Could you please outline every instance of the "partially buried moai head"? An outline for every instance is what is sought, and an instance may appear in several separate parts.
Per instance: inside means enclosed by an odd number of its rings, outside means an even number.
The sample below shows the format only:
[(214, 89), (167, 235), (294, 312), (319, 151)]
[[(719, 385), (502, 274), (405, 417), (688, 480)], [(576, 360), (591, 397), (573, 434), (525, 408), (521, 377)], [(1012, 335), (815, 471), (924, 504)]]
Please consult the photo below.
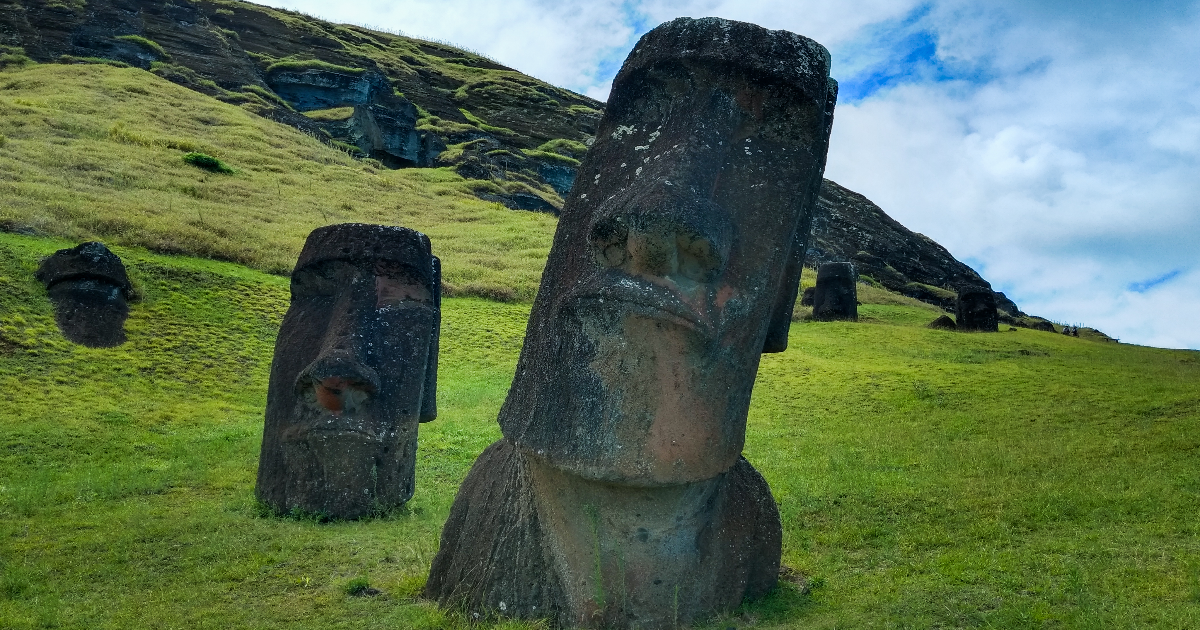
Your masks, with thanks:
[(536, 301), (512, 389), (499, 418), (505, 436), (528, 452), (585, 478), (639, 485), (675, 484), (710, 478), (731, 468), (742, 450), (747, 409), (761, 353), (784, 350), (832, 122), (837, 83), (827, 80), (829, 55), (819, 44), (798, 36), (720, 20), (698, 20), (664, 26), (632, 52), (615, 81), (602, 126), (563, 211)]
[(132, 288), (122, 261), (100, 242), (86, 242), (74, 248), (60, 250), (43, 261), (34, 276), (46, 286), (55, 311), (55, 320), (63, 335), (72, 342), (92, 348), (113, 347), (126, 342), (124, 325), (129, 313), (128, 301), (132, 295)]
[(998, 316), (995, 295), (990, 287), (978, 285), (964, 285), (957, 288), (956, 311), (957, 329), (961, 331), (988, 332), (998, 332)]
[(291, 304), (281, 325), (272, 365), (257, 487), (258, 498), (280, 513), (297, 510), (340, 518), (354, 518), (402, 504), (413, 496), (418, 424), (436, 417), (435, 395), (440, 318), (440, 265), (426, 236), (408, 228), (361, 224), (344, 224), (315, 229), (307, 239), (291, 278)]

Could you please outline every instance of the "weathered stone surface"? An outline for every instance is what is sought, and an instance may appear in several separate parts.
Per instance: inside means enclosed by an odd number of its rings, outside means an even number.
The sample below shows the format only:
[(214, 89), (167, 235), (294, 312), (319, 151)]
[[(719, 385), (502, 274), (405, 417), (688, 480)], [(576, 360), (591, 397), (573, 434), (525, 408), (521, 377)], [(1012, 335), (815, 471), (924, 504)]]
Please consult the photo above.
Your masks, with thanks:
[(813, 319), (819, 321), (831, 321), (844, 320), (857, 321), (857, 276), (853, 264), (846, 262), (833, 262), (821, 265), (818, 271), (813, 300)]
[(813, 306), (814, 302), (816, 288), (813, 286), (805, 289), (802, 293), (800, 301), (800, 305), (809, 307)]
[(299, 510), (341, 518), (356, 518), (375, 510), (401, 505), (413, 495), (418, 423), (434, 419), (440, 312), (440, 266), (425, 235), (406, 228), (359, 224), (344, 224), (318, 228), (309, 235), (292, 276), (292, 301), (280, 329), (272, 366), (256, 492), (260, 500), (280, 512)]
[(957, 325), (953, 319), (946, 315), (941, 315), (926, 326), (929, 328), (943, 330), (957, 330)]
[(519, 618), (549, 618), (559, 627), (675, 628), (711, 611), (734, 609), (743, 599), (763, 596), (773, 588), (779, 569), (782, 526), (767, 482), (745, 459), (739, 459), (731, 469), (711, 479), (684, 485), (633, 487), (585, 480), (553, 467), (502, 438), (484, 451), (461, 487), (442, 534), (440, 549), (425, 590), (444, 603), (464, 603), (468, 612), (498, 613)]
[(132, 288), (122, 261), (102, 244), (97, 242), (86, 242), (73, 248), (60, 250), (43, 261), (34, 276), (47, 287), (49, 296), (54, 306), (56, 323), (65, 337), (74, 343), (94, 348), (118, 346), (126, 341), (124, 324), (129, 312), (128, 301), (132, 296)]
[(958, 288), (958, 295), (956, 303), (956, 322), (958, 331), (985, 332), (998, 332), (998, 316), (994, 292), (988, 286), (973, 286), (962, 286)]
[(516, 374), (499, 419), (504, 438), (480, 459), (457, 498), (425, 594), (445, 604), (489, 613), (551, 617), (558, 625), (669, 628), (733, 606), (772, 588), (778, 573), (781, 533), (769, 488), (741, 456), (749, 401), (761, 353), (786, 349), (787, 333), (831, 129), (837, 84), (828, 79), (829, 54), (819, 44), (798, 35), (725, 20), (681, 18), (652, 30), (640, 41), (617, 76), (604, 120), (563, 211), (531, 316)]

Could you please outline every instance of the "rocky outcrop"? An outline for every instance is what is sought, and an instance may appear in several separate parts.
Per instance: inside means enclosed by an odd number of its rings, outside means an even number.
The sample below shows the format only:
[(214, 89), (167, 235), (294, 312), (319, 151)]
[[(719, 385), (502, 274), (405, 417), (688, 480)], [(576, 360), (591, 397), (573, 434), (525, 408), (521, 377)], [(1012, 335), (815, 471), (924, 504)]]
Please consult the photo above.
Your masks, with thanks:
[[(956, 307), (956, 286), (991, 286), (976, 271), (958, 260), (945, 248), (926, 236), (912, 231), (890, 217), (877, 205), (865, 197), (830, 180), (824, 180), (819, 201), (819, 211), (814, 220), (812, 239), (805, 264), (812, 268), (828, 262), (853, 262), (858, 272), (892, 291), (953, 311)], [(1026, 317), (1016, 304), (1001, 293), (996, 293), (996, 305), (1007, 323), (1021, 324), (1020, 318)]]
[[(164, 3), (147, 0), (92, 0), (75, 3), (45, 3), (35, 0), (0, 3), (0, 45), (16, 48), (37, 62), (85, 62), (102, 58), (146, 69), (172, 81), (294, 127), (392, 167), (455, 165), (472, 153), (454, 145), (482, 139), (514, 157), (517, 168), (506, 168), (501, 154), (474, 156), (499, 168), (476, 171), (501, 189), (481, 185), (479, 191), (513, 207), (534, 206), (557, 211), (573, 181), (575, 165), (544, 158), (546, 143), (565, 141), (581, 145), (594, 135), (603, 105), (595, 100), (547, 84), (469, 52), (444, 45), (353, 26), (331, 24), (299, 13), (228, 0)], [(320, 112), (341, 107), (354, 108), (353, 116), (321, 116)], [(535, 204), (523, 197), (539, 197)]]

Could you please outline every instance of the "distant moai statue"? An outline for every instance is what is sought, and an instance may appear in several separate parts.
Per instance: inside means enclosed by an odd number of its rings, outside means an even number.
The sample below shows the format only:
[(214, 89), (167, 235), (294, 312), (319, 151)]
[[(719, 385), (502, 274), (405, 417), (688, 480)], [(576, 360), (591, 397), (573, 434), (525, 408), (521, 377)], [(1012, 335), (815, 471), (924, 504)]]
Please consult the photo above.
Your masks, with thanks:
[(814, 303), (815, 293), (815, 285), (804, 289), (801, 295), (800, 305), (803, 306), (812, 307)]
[(504, 437), (481, 454), (454, 501), (424, 592), (444, 605), (482, 615), (548, 619), (557, 627), (676, 628), (768, 593), (779, 573), (782, 531), (776, 505), (764, 478), (741, 456), (750, 399), (761, 353), (784, 351), (824, 165), (837, 85), (828, 78), (829, 52), (799, 35), (726, 20), (680, 18), (650, 31), (639, 42), (618, 75), (596, 137), (563, 210), (530, 319), (513, 383), (498, 419)]
[(1040, 320), (1033, 323), (1031, 327), (1032, 329), (1040, 331), (1052, 332), (1056, 332), (1054, 325), (1050, 322), (1045, 320)]
[(272, 365), (256, 492), (259, 499), (278, 512), (301, 511), (348, 519), (404, 504), (413, 495), (418, 423), (434, 420), (440, 320), (440, 266), (425, 235), (406, 228), (352, 223), (322, 227), (309, 234), (291, 277), (291, 303), (281, 325)]
[(974, 285), (959, 286), (956, 304), (956, 322), (958, 331), (977, 332), (998, 332), (999, 319), (997, 311), (995, 295), (990, 287)]
[(59, 250), (41, 263), (35, 277), (45, 285), (54, 308), (56, 324), (70, 342), (94, 348), (115, 347), (127, 341), (124, 325), (129, 313), (128, 301), (132, 296), (132, 287), (122, 261), (100, 242), (85, 242), (73, 248)]
[(829, 321), (844, 320), (857, 321), (857, 275), (851, 262), (832, 262), (821, 265), (818, 270), (813, 300), (813, 319), (819, 321)]

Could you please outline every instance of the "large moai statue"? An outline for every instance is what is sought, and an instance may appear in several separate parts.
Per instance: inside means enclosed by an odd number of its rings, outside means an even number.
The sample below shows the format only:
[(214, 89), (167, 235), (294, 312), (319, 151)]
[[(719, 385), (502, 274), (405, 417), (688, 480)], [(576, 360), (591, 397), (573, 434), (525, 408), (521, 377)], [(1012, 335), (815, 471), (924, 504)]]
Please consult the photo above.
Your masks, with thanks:
[(833, 321), (842, 320), (857, 321), (857, 275), (852, 264), (848, 262), (832, 262), (821, 265), (818, 270), (813, 300), (813, 319), (819, 321)]
[(994, 292), (987, 286), (968, 285), (958, 287), (958, 295), (956, 301), (956, 318), (957, 330), (969, 332), (998, 332), (999, 320)]
[(559, 627), (674, 628), (769, 592), (778, 578), (782, 534), (777, 508), (764, 478), (742, 457), (748, 408), (761, 353), (785, 350), (792, 309), (824, 166), (837, 86), (828, 77), (829, 55), (822, 45), (794, 34), (726, 20), (680, 18), (644, 35), (617, 76), (597, 136), (562, 213), (531, 316), (513, 384), (498, 419), (504, 436), (481, 454), (456, 497), (424, 592), (430, 599), (477, 614), (549, 619)]
[(65, 337), (71, 342), (93, 348), (117, 347), (127, 340), (124, 325), (129, 313), (128, 301), (132, 296), (132, 288), (122, 261), (100, 242), (85, 242), (73, 248), (59, 250), (41, 263), (35, 277), (46, 286), (54, 308), (56, 324)]
[(271, 372), (256, 492), (259, 499), (278, 512), (301, 511), (348, 519), (404, 504), (413, 495), (418, 423), (434, 420), (440, 317), (440, 265), (426, 236), (408, 228), (361, 224), (342, 224), (315, 229), (308, 237), (291, 277), (291, 303), (279, 330)]

